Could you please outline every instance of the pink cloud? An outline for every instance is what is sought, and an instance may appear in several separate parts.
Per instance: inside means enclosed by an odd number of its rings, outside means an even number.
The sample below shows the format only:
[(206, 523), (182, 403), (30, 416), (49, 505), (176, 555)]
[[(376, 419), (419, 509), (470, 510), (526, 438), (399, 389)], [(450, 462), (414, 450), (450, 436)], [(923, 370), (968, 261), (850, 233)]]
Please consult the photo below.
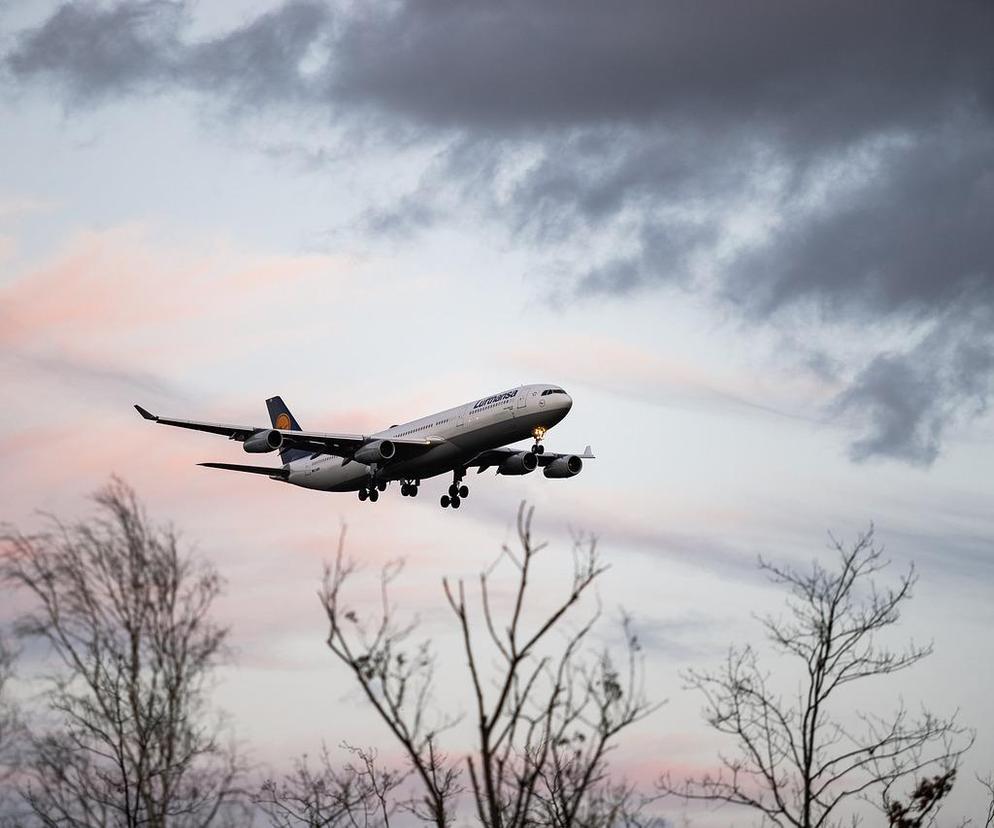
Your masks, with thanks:
[(280, 256), (253, 256), (216, 244), (181, 251), (155, 241), (141, 225), (126, 225), (104, 230), (78, 233), (45, 262), (25, 268), (19, 276), (0, 290), (0, 302), (4, 323), (0, 333), (0, 344), (27, 347), (57, 345), (69, 352), (90, 351), (96, 343), (118, 343), (130, 333), (192, 319), (214, 316), (220, 311), (256, 302), (287, 300), (288, 285), (324, 281), (331, 275), (342, 277), (348, 268), (342, 259), (324, 255)]

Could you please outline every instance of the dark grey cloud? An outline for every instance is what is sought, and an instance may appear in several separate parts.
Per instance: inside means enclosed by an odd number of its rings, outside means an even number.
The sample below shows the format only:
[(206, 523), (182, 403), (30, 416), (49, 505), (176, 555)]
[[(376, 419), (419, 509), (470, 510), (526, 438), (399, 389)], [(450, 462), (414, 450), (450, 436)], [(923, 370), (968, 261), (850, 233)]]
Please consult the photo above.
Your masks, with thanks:
[[(554, 271), (571, 273), (565, 295), (577, 300), (632, 294), (661, 285), (706, 291), (746, 325), (770, 325), (789, 336), (792, 317), (812, 314), (827, 326), (863, 326), (869, 346), (877, 329), (916, 328), (903, 348), (869, 355), (862, 364), (813, 349), (809, 361), (851, 381), (832, 406), (834, 414), (865, 429), (850, 448), (853, 458), (889, 457), (926, 465), (936, 459), (949, 423), (985, 409), (992, 370), (990, 326), (994, 313), (994, 22), (994, 5), (987, 0), (842, 2), (639, 0), (619, 4), (590, 0), (512, 0), (499, 4), (458, 0), (331, 6), (315, 2), (286, 2), (211, 39), (188, 37), (190, 10), (183, 2), (144, 1), (102, 6), (83, 2), (64, 5), (41, 26), (18, 35), (3, 64), (14, 81), (53, 80), (76, 103), (147, 89), (190, 88), (240, 108), (291, 105), (377, 130), (389, 140), (420, 140), (439, 149), (415, 189), (363, 209), (363, 225), (373, 234), (409, 233), (474, 209), (503, 225), (511, 238), (529, 243)], [(757, 204), (776, 219), (766, 236), (729, 246), (729, 227)], [(713, 276), (704, 286), (695, 276), (695, 264), (705, 259)]]
[(843, 415), (854, 415), (863, 422), (865, 434), (852, 444), (850, 452), (855, 461), (879, 455), (902, 459), (913, 464), (928, 465), (938, 457), (944, 428), (958, 417), (977, 415), (986, 411), (994, 382), (994, 317), (989, 306), (978, 304), (973, 307), (958, 307), (935, 322), (930, 332), (905, 352), (886, 352), (877, 356), (857, 374), (852, 383), (835, 401), (835, 407)]
[[(963, 320), (964, 307), (994, 308), (994, 101), (994, 6), (986, 2), (840, 4), (655, 2), (618, 5), (597, 3), (484, 5), (471, 3), (402, 4), (394, 15), (366, 15), (359, 36), (343, 42), (334, 93), (358, 106), (460, 134), (463, 141), (485, 146), (507, 168), (521, 151), (535, 155), (500, 208), (515, 234), (542, 244), (577, 243), (575, 291), (578, 296), (628, 295), (656, 284), (689, 286), (692, 260), (717, 248), (725, 205), (747, 205), (774, 177), (783, 180), (772, 202), (782, 222), (768, 238), (717, 262), (718, 296), (747, 321), (778, 324), (798, 311), (814, 311), (829, 323), (863, 324), (871, 340), (875, 324), (930, 323), (942, 332), (849, 368), (853, 380), (831, 409), (866, 428), (850, 449), (854, 459), (889, 457), (925, 465), (935, 460), (948, 423), (986, 408), (994, 352), (986, 320)], [(584, 240), (607, 229), (617, 235), (619, 254), (590, 264)], [(462, 180), (468, 168), (455, 156), (447, 173)], [(820, 365), (835, 361), (830, 354), (812, 355)]]
[(6, 56), (5, 65), (16, 79), (45, 76), (59, 80), (71, 96), (83, 99), (136, 90), (151, 82), (161, 83), (167, 80), (169, 58), (183, 10), (181, 4), (153, 0), (149, 2), (121, 4), (110, 8), (68, 3), (60, 6), (46, 22), (38, 28), (21, 34), (13, 51)]
[(731, 267), (727, 288), (729, 298), (762, 317), (780, 308), (805, 301), (816, 303), (832, 314), (867, 318), (897, 312), (926, 317), (961, 302), (966, 296), (985, 305), (994, 301), (994, 235), (990, 230), (994, 216), (994, 118), (964, 117), (898, 141), (898, 146), (877, 152), (882, 156), (870, 175), (842, 196), (811, 210), (789, 202), (784, 206), (796, 217), (773, 240), (744, 256)]
[(983, 2), (910, 4), (889, 0), (872, 4), (854, 2), (796, 4), (786, 0), (756, 3), (637, 0), (620, 4), (558, 0), (538, 4), (522, 0), (499, 4), (446, 0), (366, 8), (342, 41), (334, 85), (338, 96), (436, 124), (504, 131), (616, 123), (686, 125), (696, 129), (735, 124), (765, 132), (775, 131), (804, 141), (833, 142), (888, 121), (929, 118), (927, 99), (960, 96), (965, 86), (981, 83), (988, 100), (994, 91), (994, 80), (985, 75), (991, 31), (990, 5)]
[(258, 106), (265, 104), (314, 100), (322, 83), (306, 72), (301, 62), (329, 24), (330, 12), (326, 5), (314, 2), (289, 2), (215, 38), (196, 41), (186, 37), (191, 5), (181, 0), (144, 0), (107, 6), (84, 2), (62, 4), (43, 25), (20, 34), (4, 61), (5, 69), (16, 80), (45, 79), (59, 84), (71, 104), (83, 104), (122, 94), (183, 88), (228, 96), (232, 104)]

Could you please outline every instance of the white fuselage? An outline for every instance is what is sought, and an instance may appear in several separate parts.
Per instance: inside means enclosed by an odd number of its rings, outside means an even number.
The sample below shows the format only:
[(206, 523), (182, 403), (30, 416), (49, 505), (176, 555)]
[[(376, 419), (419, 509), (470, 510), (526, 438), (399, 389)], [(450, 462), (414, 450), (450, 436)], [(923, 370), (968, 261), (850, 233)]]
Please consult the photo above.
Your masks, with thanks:
[(568, 413), (572, 405), (572, 399), (555, 385), (525, 385), (380, 431), (369, 437), (383, 439), (433, 438), (439, 442), (414, 459), (389, 463), (378, 469), (355, 461), (345, 463), (341, 457), (323, 454), (294, 461), (285, 467), (290, 471), (288, 482), (302, 487), (328, 491), (354, 491), (369, 485), (371, 480), (421, 480), (458, 469), (480, 452), (534, 437), (536, 429), (544, 431), (559, 423)]

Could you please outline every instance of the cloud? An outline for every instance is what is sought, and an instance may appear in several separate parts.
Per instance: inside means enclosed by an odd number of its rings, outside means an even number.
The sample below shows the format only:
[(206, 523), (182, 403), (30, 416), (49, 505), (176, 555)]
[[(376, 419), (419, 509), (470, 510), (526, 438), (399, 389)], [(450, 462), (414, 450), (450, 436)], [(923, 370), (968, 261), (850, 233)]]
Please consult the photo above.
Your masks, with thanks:
[[(575, 297), (630, 296), (656, 284), (703, 290), (750, 324), (765, 324), (792, 336), (794, 316), (817, 317), (824, 326), (861, 326), (871, 352), (840, 366), (851, 384), (826, 411), (865, 428), (850, 446), (853, 459), (885, 457), (926, 465), (936, 460), (948, 426), (985, 410), (992, 372), (991, 343), (981, 326), (957, 313), (968, 305), (994, 310), (994, 235), (994, 60), (987, 45), (994, 36), (994, 10), (981, 3), (962, 3), (953, 10), (886, 3), (823, 8), (773, 3), (701, 8), (675, 2), (633, 5), (623, 14), (604, 4), (541, 5), (494, 9), (475, 4), (401, 5), (395, 14), (362, 17), (361, 35), (344, 42), (334, 86), (340, 100), (455, 136), (438, 177), (454, 182), (448, 203), (462, 206), (468, 192), (481, 193), (516, 238), (525, 237), (577, 274), (571, 285)], [(447, 198), (430, 179), (375, 228), (422, 226)], [(898, 354), (871, 349), (881, 330), (914, 321), (943, 327), (941, 348), (935, 337)], [(840, 362), (835, 348), (809, 355), (820, 365)]]
[(177, 284), (177, 276), (191, 284), (204, 274), (204, 262), (184, 268), (175, 261), (167, 265), (144, 244), (144, 231), (136, 226), (122, 226), (103, 231), (77, 234), (44, 262), (30, 267), (0, 288), (0, 341), (7, 347), (27, 348), (55, 342), (68, 346), (165, 321), (171, 321), (191, 315), (199, 303), (187, 291), (170, 289), (157, 291), (156, 302), (149, 301), (149, 286)]
[[(925, 465), (934, 461), (949, 424), (984, 409), (991, 374), (990, 343), (955, 312), (970, 304), (994, 309), (994, 238), (987, 230), (994, 212), (994, 61), (986, 45), (994, 34), (994, 13), (988, 5), (967, 2), (950, 11), (888, 3), (824, 8), (773, 3), (699, 8), (678, 2), (631, 6), (624, 15), (603, 4), (541, 5), (492, 9), (473, 4), (402, 5), (396, 14), (363, 17), (361, 35), (345, 43), (334, 88), (342, 101), (458, 137), (446, 153), (451, 205), (464, 204), (467, 191), (481, 192), (517, 239), (524, 236), (577, 274), (571, 287), (576, 297), (629, 296), (658, 284), (703, 290), (746, 321), (791, 333), (793, 316), (814, 314), (824, 326), (861, 326), (871, 352), (841, 367), (852, 384), (827, 411), (869, 426), (850, 448), (853, 458), (888, 457)], [(942, 324), (944, 347), (925, 353), (936, 340), (897, 356), (871, 350), (880, 329), (911, 322)], [(377, 228), (424, 224), (426, 205), (444, 202), (446, 193), (425, 182)], [(840, 359), (831, 347), (810, 357), (824, 366)], [(917, 387), (913, 416), (904, 393)]]
[(163, 379), (145, 371), (131, 370), (118, 366), (97, 364), (78, 358), (63, 355), (22, 353), (12, 351), (0, 357), (4, 361), (14, 364), (14, 371), (33, 372), (43, 372), (64, 388), (74, 388), (85, 392), (98, 391), (97, 399), (107, 399), (111, 396), (118, 398), (122, 395), (149, 394), (158, 399), (176, 402), (188, 402), (190, 397), (180, 389)]
[[(991, 13), (984, 3), (909, 9), (899, 2), (835, 4), (831, 7), (801, 6), (780, 0), (748, 5), (726, 2), (704, 8), (688, 0), (629, 2), (624, 9), (596, 2), (505, 3), (496, 8), (487, 3), (448, 1), (430, 4), (404, 3), (361, 10), (340, 42), (333, 88), (339, 97), (434, 124), (502, 131), (530, 130), (597, 124), (691, 124), (705, 129), (734, 123), (764, 130), (771, 124), (780, 135), (799, 141), (824, 142), (844, 138), (887, 117), (900, 120), (924, 114), (915, 86), (933, 95), (957, 94), (965, 79), (981, 84), (989, 94), (994, 83), (984, 75)], [(958, 52), (951, 59), (945, 45), (958, 37)], [(849, 113), (844, 119), (837, 116), (840, 105)]]
[(563, 382), (593, 386), (628, 398), (659, 405), (723, 409), (742, 414), (762, 414), (805, 420), (812, 419), (803, 413), (826, 395), (821, 384), (796, 378), (791, 382), (774, 382), (736, 366), (722, 371), (684, 357), (660, 356), (650, 350), (607, 337), (587, 335), (545, 339), (538, 349), (518, 348), (508, 353), (512, 364), (547, 375), (560, 377)]
[[(180, 250), (156, 239), (149, 229), (136, 223), (74, 234), (45, 260), (26, 267), (0, 288), (0, 344), (36, 355), (57, 345), (70, 356), (108, 342), (118, 346), (124, 337), (162, 328), (174, 333), (177, 323), (219, 318), (261, 298), (269, 298), (275, 284), (284, 292), (300, 289), (305, 296), (316, 285), (330, 283), (329, 276), (343, 277), (346, 260), (328, 255), (272, 256), (233, 249), (222, 242), (203, 243)], [(173, 351), (184, 343), (172, 342)], [(191, 345), (201, 352), (200, 342)]]
[[(365, 230), (377, 235), (408, 233), (465, 216), (470, 206), (530, 248), (547, 272), (559, 274), (558, 302), (626, 298), (663, 285), (699, 292), (743, 325), (773, 329), (788, 341), (798, 339), (799, 318), (814, 320), (826, 344), (808, 349), (811, 366), (833, 365), (833, 375), (850, 384), (828, 412), (865, 428), (850, 447), (854, 458), (888, 457), (927, 465), (937, 457), (950, 425), (985, 409), (992, 363), (974, 324), (958, 317), (961, 307), (994, 309), (994, 237), (988, 232), (994, 208), (994, 7), (980, 0), (951, 4), (861, 3), (849, 0), (829, 6), (774, 0), (756, 4), (634, 1), (624, 7), (592, 1), (441, 2), (339, 5), (289, 1), (212, 36), (191, 37), (194, 8), (180, 1), (64, 4), (38, 27), (21, 32), (3, 62), (18, 82), (53, 81), (76, 105), (145, 90), (193, 90), (225, 107), (257, 111), (288, 108), (373, 130), (413, 158), (423, 174), (382, 197), (384, 205), (360, 205)], [(945, 327), (938, 354), (883, 342), (895, 328)], [(919, 417), (903, 409), (900, 388), (917, 388)], [(857, 354), (833, 342), (856, 331), (865, 347)]]
[(91, 4), (63, 4), (40, 26), (22, 34), (4, 63), (13, 76), (20, 79), (42, 76), (58, 79), (72, 97), (84, 100), (119, 92), (135, 91), (151, 81), (162, 82), (167, 73), (169, 53), (182, 12), (182, 4), (152, 0), (151, 2), (123, 3), (107, 8)]
[(687, 611), (672, 617), (658, 618), (637, 617), (634, 621), (634, 628), (641, 646), (650, 651), (655, 658), (665, 658), (672, 661), (690, 661), (705, 656), (713, 657), (721, 653), (725, 646), (722, 642), (728, 636), (735, 624), (732, 618), (719, 618), (697, 611)]
[(785, 202), (793, 216), (775, 235), (740, 258), (733, 267), (727, 287), (729, 298), (761, 316), (798, 303), (815, 302), (827, 313), (870, 319), (893, 312), (927, 317), (966, 298), (989, 305), (994, 299), (994, 241), (988, 229), (994, 210), (993, 148), (994, 118), (987, 124), (965, 117), (937, 129), (930, 129), (912, 138), (880, 139), (850, 150), (846, 156), (832, 161), (836, 175), (866, 173), (857, 180), (826, 183), (824, 197), (809, 207), (811, 184)]
[(935, 323), (933, 329), (914, 346), (903, 352), (887, 352), (876, 356), (835, 400), (834, 406), (842, 415), (854, 415), (865, 423), (865, 434), (852, 444), (850, 454), (857, 462), (876, 456), (886, 456), (925, 466), (931, 464), (938, 456), (944, 429), (959, 416), (977, 415), (986, 411), (994, 379), (994, 316), (986, 305), (980, 305), (976, 310), (958, 309)]
[(309, 91), (308, 75), (300, 63), (328, 20), (328, 7), (317, 2), (289, 2), (229, 32), (197, 42), (183, 38), (192, 16), (189, 3), (169, 0), (145, 0), (104, 6), (94, 3), (63, 3), (42, 25), (22, 33), (5, 60), (6, 69), (17, 79), (45, 78), (60, 84), (73, 104), (83, 104), (122, 94), (179, 87), (226, 94), (235, 102), (269, 102), (299, 98)]

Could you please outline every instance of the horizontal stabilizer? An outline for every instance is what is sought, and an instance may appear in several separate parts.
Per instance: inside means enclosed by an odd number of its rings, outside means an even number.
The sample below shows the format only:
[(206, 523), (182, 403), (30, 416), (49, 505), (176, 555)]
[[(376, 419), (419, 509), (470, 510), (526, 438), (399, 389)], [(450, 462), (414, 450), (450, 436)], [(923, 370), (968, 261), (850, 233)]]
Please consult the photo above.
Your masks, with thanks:
[(204, 467), (244, 472), (263, 475), (280, 480), (287, 480), (289, 476), (289, 470), (282, 468), (276, 468), (212, 462), (206, 462), (197, 464)]

